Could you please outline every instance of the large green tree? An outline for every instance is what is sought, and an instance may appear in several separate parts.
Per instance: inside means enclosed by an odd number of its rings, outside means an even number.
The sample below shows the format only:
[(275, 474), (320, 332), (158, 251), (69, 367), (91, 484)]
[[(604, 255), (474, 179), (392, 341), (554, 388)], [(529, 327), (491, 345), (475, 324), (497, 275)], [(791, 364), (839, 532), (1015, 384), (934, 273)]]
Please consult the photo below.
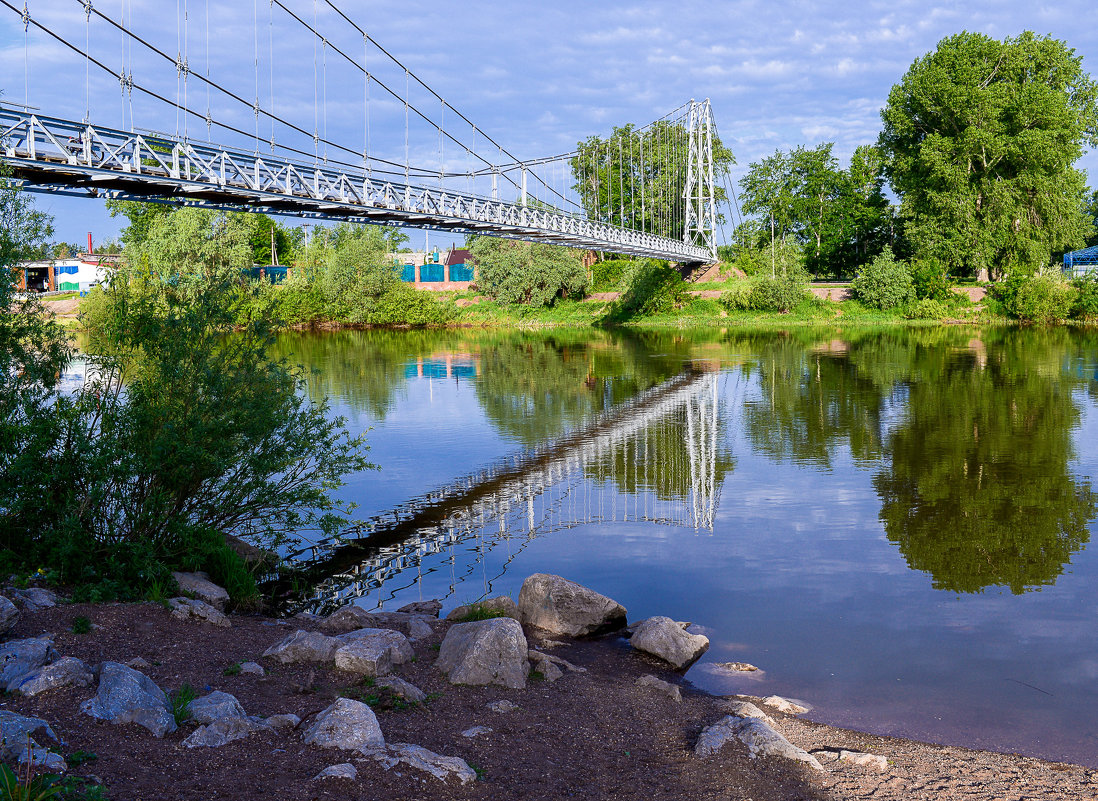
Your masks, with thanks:
[(888, 159), (885, 172), (901, 200), (907, 235), (917, 256), (938, 259), (954, 273), (996, 278), (1014, 269), (1031, 270), (1049, 262), (1050, 253), (1082, 244), (1090, 229), (1083, 210), (1084, 174), (1073, 166), (1087, 144), (1098, 145), (1098, 86), (1082, 68), (1082, 58), (1063, 42), (1029, 32), (999, 41), (978, 33), (965, 32), (942, 40), (935, 51), (917, 60), (891, 92), (882, 114), (884, 125), (879, 142)]

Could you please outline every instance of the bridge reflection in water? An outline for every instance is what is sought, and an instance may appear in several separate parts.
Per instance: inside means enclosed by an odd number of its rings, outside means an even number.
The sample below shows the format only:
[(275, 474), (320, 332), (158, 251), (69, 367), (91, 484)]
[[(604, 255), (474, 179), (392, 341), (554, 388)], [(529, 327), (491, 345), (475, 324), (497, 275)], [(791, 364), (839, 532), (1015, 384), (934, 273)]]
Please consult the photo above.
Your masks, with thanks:
[[(485, 562), (489, 554), (503, 547), (501, 571), (491, 578), (482, 573), (484, 595), (518, 554), (536, 537), (583, 525), (610, 522), (643, 522), (712, 532), (721, 483), (717, 468), (723, 440), (719, 435), (718, 373), (703, 366), (695, 366), (606, 411), (591, 422), (548, 443), (510, 457), (366, 521), (348, 536), (305, 548), (290, 556), (298, 568), (295, 578), (272, 581), (266, 589), (285, 600), (285, 610), (325, 612), (359, 599), (372, 598), (376, 606), (438, 570), (450, 571), (449, 596)], [(688, 477), (688, 484), (656, 480), (667, 475)], [(307, 586), (303, 595), (293, 589)]]

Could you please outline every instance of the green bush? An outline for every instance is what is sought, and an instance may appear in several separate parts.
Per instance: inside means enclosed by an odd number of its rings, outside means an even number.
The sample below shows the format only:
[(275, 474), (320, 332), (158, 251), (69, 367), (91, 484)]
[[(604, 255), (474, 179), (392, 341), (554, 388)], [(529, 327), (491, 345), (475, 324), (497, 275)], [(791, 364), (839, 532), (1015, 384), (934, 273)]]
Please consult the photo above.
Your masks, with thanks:
[(945, 267), (939, 262), (933, 259), (924, 259), (912, 262), (910, 269), (916, 298), (920, 300), (929, 299), (941, 301), (948, 300), (952, 292), (952, 283), (947, 274)]
[(950, 317), (950, 307), (943, 301), (931, 298), (925, 298), (916, 301), (905, 308), (904, 317), (908, 319), (933, 320), (941, 320)]
[(402, 325), (417, 326), (444, 325), (452, 316), (452, 307), (443, 304), (431, 291), (418, 290), (406, 283), (396, 283), (387, 288), (375, 301), (372, 308), (363, 315), (363, 321), (375, 325)]
[(751, 310), (751, 305), (750, 298), (753, 282), (749, 281), (736, 281), (719, 297), (719, 302), (728, 312), (737, 312)]
[(1066, 319), (1072, 313), (1078, 292), (1075, 288), (1058, 276), (1044, 274), (1040, 275), (1013, 275), (993, 285), (989, 291), (1000, 313), (1023, 322), (1034, 323), (1050, 323)]
[(788, 313), (797, 307), (810, 294), (807, 290), (807, 275), (791, 270), (789, 273), (775, 277), (765, 276), (756, 276), (753, 280), (748, 299), (750, 308), (757, 311)]
[(623, 278), (624, 292), (610, 315), (617, 319), (628, 319), (670, 312), (684, 301), (685, 295), (685, 284), (680, 273), (666, 262), (654, 260), (639, 260), (634, 262)]
[(578, 298), (584, 295), (588, 286), (587, 272), (583, 267), (580, 251), (559, 246), (479, 236), (472, 239), (469, 248), (478, 266), (478, 287), (493, 299), (501, 303), (551, 307), (558, 298)]
[(591, 266), (591, 291), (613, 291), (621, 288), (623, 276), (634, 264), (633, 260), (625, 259), (608, 259), (596, 262)]
[(1073, 279), (1072, 285), (1076, 292), (1070, 314), (1072, 318), (1083, 320), (1095, 320), (1098, 316), (1098, 272)]
[(886, 310), (904, 306), (915, 299), (914, 284), (911, 273), (904, 263), (896, 260), (890, 248), (886, 248), (882, 253), (860, 269), (851, 284), (851, 290), (855, 297), (865, 305), (882, 310)]

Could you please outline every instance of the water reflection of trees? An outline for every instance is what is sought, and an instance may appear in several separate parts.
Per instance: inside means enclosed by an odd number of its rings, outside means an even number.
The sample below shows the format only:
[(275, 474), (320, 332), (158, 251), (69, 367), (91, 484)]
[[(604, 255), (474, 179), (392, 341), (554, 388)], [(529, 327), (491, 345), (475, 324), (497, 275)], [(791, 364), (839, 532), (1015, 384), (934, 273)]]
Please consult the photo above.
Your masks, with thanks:
[(854, 457), (883, 465), (874, 479), (886, 532), (912, 568), (930, 572), (936, 588), (975, 593), (989, 586), (1005, 586), (1015, 593), (1052, 582), (1088, 540), (1088, 524), (1095, 514), (1096, 497), (1088, 481), (1071, 472), (1073, 430), (1080, 416), (1073, 393), (1084, 381), (1066, 368), (1093, 338), (1069, 331), (935, 329), (921, 331), (867, 332), (841, 337), (804, 332), (794, 335), (757, 335), (736, 339), (736, 345), (754, 352), (759, 391), (744, 407), (746, 432), (757, 449), (775, 458), (830, 466), (837, 448), (847, 446)]

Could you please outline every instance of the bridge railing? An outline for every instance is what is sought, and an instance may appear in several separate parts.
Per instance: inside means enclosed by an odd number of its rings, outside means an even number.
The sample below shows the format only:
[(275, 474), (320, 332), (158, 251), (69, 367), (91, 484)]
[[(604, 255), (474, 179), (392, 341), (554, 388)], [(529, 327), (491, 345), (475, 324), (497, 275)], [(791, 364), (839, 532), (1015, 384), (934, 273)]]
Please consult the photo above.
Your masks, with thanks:
[(365, 170), (336, 169), (322, 163), (310, 164), (167, 136), (122, 131), (0, 107), (0, 149), (18, 177), (35, 186), (93, 187), (134, 199), (162, 199), (186, 205), (203, 205), (415, 227), (435, 227), (454, 231), (543, 241), (575, 247), (689, 262), (709, 262), (709, 251), (691, 243), (603, 223), (562, 211), (377, 178)]

